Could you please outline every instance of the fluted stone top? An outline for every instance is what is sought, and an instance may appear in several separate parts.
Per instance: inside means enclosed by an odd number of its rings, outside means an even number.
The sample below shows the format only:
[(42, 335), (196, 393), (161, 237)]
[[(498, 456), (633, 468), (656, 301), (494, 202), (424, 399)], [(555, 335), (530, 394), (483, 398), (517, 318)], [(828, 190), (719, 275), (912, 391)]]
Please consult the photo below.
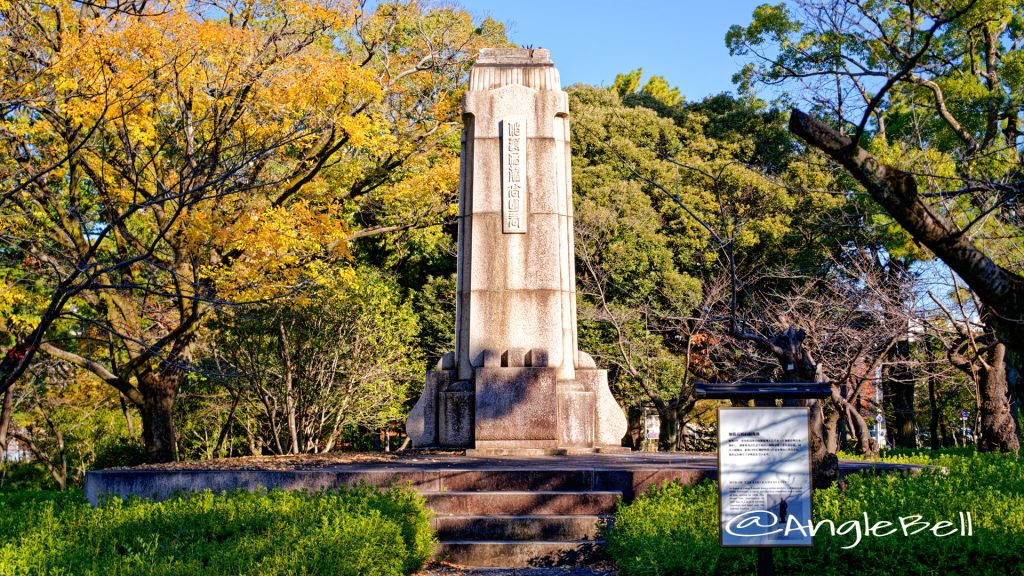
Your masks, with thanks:
[(480, 51), (476, 65), (508, 65), (512, 66), (533, 65), (546, 65), (553, 66), (549, 51), (542, 48), (533, 49), (527, 48), (485, 48)]
[(549, 51), (545, 49), (509, 48), (488, 48), (481, 51), (470, 75), (469, 91), (478, 91), (491, 90), (510, 85), (521, 85), (537, 90), (560, 90), (560, 76), (551, 59)]

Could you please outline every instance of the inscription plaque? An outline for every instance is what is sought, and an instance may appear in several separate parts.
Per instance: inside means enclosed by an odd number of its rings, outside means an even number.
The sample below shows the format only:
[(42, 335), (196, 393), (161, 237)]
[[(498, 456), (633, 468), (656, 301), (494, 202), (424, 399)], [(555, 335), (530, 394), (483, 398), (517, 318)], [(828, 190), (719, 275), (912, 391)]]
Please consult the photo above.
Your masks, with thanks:
[(813, 542), (811, 533), (797, 528), (811, 523), (811, 471), (809, 441), (809, 409), (805, 407), (719, 407), (719, 473), (721, 545), (725, 547), (792, 546), (810, 546)]
[(502, 171), (502, 211), (503, 233), (527, 233), (526, 212), (526, 176), (525, 172), (526, 124), (525, 117), (511, 116), (502, 120), (502, 151), (501, 155)]

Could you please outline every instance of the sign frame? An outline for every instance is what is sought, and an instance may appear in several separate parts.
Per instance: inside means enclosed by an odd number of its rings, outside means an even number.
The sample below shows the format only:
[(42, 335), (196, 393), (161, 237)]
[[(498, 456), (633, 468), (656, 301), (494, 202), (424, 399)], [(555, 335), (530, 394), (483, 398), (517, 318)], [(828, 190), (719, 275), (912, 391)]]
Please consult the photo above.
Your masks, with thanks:
[(813, 534), (806, 543), (784, 543), (775, 542), (764, 544), (750, 544), (744, 545), (726, 544), (725, 539), (723, 508), (722, 455), (722, 441), (721, 414), (722, 410), (731, 411), (749, 411), (762, 410), (777, 411), (784, 410), (803, 411), (807, 427), (807, 437), (808, 443), (807, 452), (808, 467), (807, 471), (809, 515), (807, 521), (813, 523), (813, 479), (812, 460), (810, 452), (810, 442), (812, 431), (810, 417), (810, 408), (805, 406), (799, 407), (754, 407), (718, 406), (717, 413), (719, 427), (718, 436), (719, 443), (717, 456), (718, 462), (718, 495), (719, 545), (724, 548), (757, 548), (768, 549), (780, 547), (793, 547), (806, 548), (813, 547)]
[(502, 118), (500, 125), (500, 166), (502, 234), (526, 234), (529, 211), (527, 181), (528, 174), (527, 157), (528, 135), (527, 119), (521, 115), (512, 115)]

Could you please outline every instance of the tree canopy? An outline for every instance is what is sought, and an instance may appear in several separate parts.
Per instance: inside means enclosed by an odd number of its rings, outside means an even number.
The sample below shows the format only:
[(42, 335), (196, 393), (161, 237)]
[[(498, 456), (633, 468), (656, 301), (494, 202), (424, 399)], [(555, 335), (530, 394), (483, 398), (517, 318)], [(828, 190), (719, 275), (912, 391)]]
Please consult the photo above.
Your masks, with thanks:
[[(7, 152), (0, 163), (4, 316), (11, 319), (0, 376), (0, 391), (11, 385), (40, 350), (93, 372), (141, 409), (146, 442), (155, 459), (174, 459), (172, 408), (177, 380), (191, 365), (193, 343), (204, 318), (218, 308), (282, 297), (319, 281), (326, 268), (352, 259), (352, 241), (392, 231), (439, 224), (451, 214), (457, 175), (457, 126), (460, 83), (479, 46), (503, 42), (503, 29), (492, 23), (477, 24), (464, 12), (448, 8), (428, 9), (414, 2), (380, 4), (371, 13), (343, 1), (149, 3), (107, 7), (69, 2), (3, 4), (2, 33), (5, 44), (2, 135)], [(100, 326), (102, 347), (86, 349), (77, 333), (86, 325)]]
[[(990, 342), (993, 353), (1005, 345), (1008, 359), (1019, 366), (1024, 354), (1024, 230), (1020, 216), (1020, 126), (1024, 89), (1019, 72), (1021, 57), (1021, 8), (1014, 2), (969, 0), (931, 3), (893, 1), (842, 4), (809, 0), (757, 8), (750, 26), (733, 26), (726, 39), (732, 53), (752, 58), (737, 78), (747, 90), (757, 85), (776, 85), (790, 90), (813, 106), (810, 114), (794, 109), (789, 122), (793, 133), (846, 169), (855, 182), (917, 242), (955, 271), (979, 298), (981, 319), (1000, 342)], [(992, 402), (982, 423), (985, 444), (1013, 449), (1018, 445), (1005, 377), (1002, 381), (988, 380)]]

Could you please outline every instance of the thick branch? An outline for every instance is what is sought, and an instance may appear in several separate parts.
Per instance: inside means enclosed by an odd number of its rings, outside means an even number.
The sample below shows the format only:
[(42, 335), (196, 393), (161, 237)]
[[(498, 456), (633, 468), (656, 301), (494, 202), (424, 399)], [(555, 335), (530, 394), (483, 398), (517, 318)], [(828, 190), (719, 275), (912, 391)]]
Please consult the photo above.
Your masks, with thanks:
[(944, 95), (938, 84), (930, 80), (917, 75), (911, 74), (908, 78), (912, 82), (928, 89), (933, 93), (935, 107), (938, 114), (962, 141), (968, 146), (968, 150), (973, 153), (978, 147), (978, 143), (970, 132), (965, 129), (948, 108), (946, 102)]
[(54, 357), (66, 361), (74, 365), (89, 371), (119, 391), (135, 405), (140, 408), (144, 402), (141, 393), (127, 382), (114, 374), (101, 364), (94, 361), (56, 347), (49, 343), (42, 343), (38, 349)]
[(926, 246), (958, 274), (1001, 319), (1001, 332), (1016, 342), (1020, 341), (1021, 324), (1024, 324), (1024, 278), (1000, 266), (958, 230), (954, 223), (927, 204), (918, 192), (916, 180), (912, 175), (880, 163), (878, 159), (826, 124), (794, 108), (789, 123), (791, 131), (844, 166), (880, 205), (918, 241)]

